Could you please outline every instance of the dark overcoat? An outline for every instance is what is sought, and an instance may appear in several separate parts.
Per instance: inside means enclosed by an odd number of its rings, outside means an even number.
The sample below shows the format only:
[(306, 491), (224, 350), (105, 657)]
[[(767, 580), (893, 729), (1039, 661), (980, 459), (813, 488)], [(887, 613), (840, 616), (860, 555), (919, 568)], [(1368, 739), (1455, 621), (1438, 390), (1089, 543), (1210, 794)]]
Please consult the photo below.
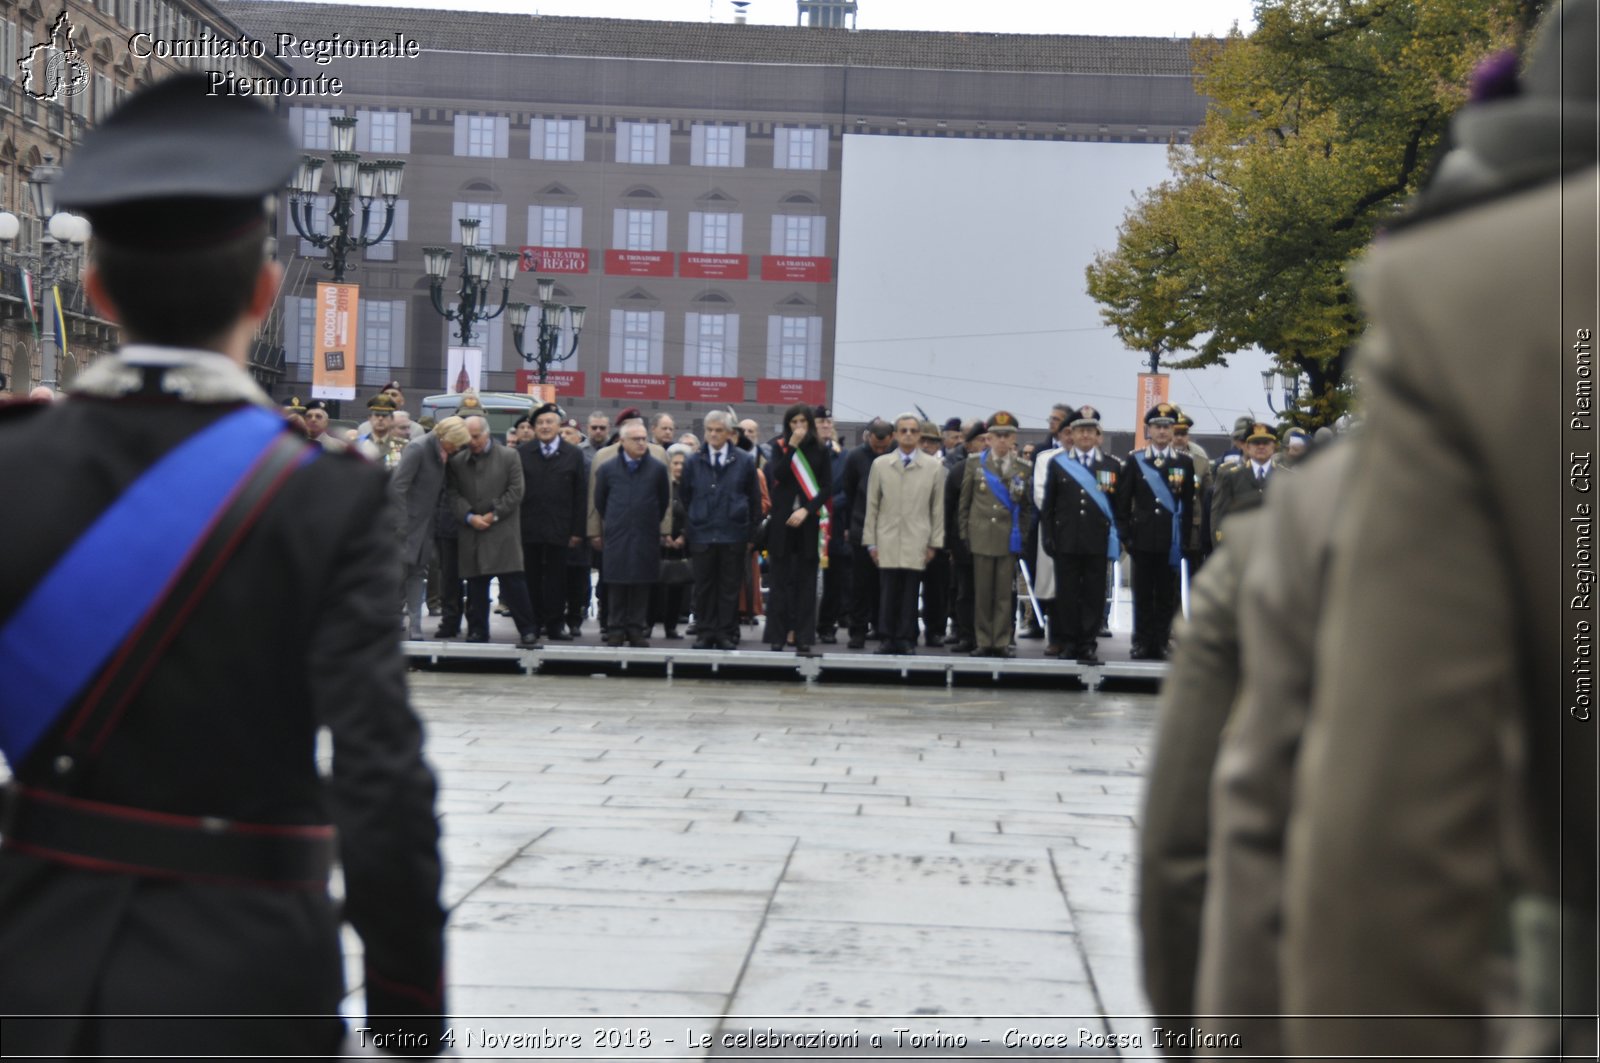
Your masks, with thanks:
[[(805, 498), (796, 470), (795, 452), (789, 447), (787, 438), (780, 438), (771, 442), (772, 456), (765, 470), (768, 479), (771, 502), (771, 514), (767, 539), (767, 554), (774, 557), (794, 556), (809, 561), (819, 561), (819, 511), (832, 497), (832, 455), (813, 437), (808, 437), (800, 447), (818, 483), (818, 494), (810, 502)], [(798, 527), (788, 528), (786, 522), (797, 507), (807, 510), (807, 517)]]
[[(24, 1055), (67, 1056), (85, 1030), (80, 1013), (331, 1015), (345, 994), (338, 928), (347, 919), (362, 937), (369, 1012), (400, 1015), (437, 1043), (443, 1015), (443, 926), (433, 776), (421, 757), (423, 730), (408, 701), (395, 612), (399, 568), (385, 472), (355, 454), (318, 451), (316, 458), (291, 473), (163, 652), (97, 755), (66, 780), (54, 771), (67, 720), (60, 721), (12, 771), (28, 787), (153, 813), (278, 826), (336, 824), (345, 900), (337, 905), (325, 888), (288, 888), (157, 876), (131, 869), (79, 866), (7, 843), (0, 845), (0, 1001), (8, 1014), (70, 1016), (47, 1024), (6, 1023), (5, 1051)], [(104, 359), (81, 376), (75, 397), (53, 405), (0, 414), (0, 489), (8, 499), (25, 498), (30, 519), (0, 521), (0, 624), (13, 615), (39, 578), (124, 490), (177, 444), (250, 402), (271, 407), (243, 370), (219, 355), (160, 351), (173, 367), (141, 371), (117, 358)], [(234, 1024), (135, 1020), (101, 1027), (97, 1051), (109, 1056), (229, 1055), (242, 1050), (280, 1058), (332, 1054), (341, 1034), (335, 1020), (263, 1022), (247, 1031)], [(333, 758), (326, 777), (317, 768), (317, 734), (331, 731)]]
[(661, 554), (661, 528), (671, 500), (670, 476), (666, 466), (647, 454), (631, 471), (625, 457), (619, 457), (599, 467), (596, 472), (594, 506), (600, 518), (607, 583), (626, 584), (656, 583), (659, 578)]
[(1167, 484), (1170, 493), (1182, 512), (1178, 530), (1180, 551), (1186, 544), (1186, 533), (1192, 518), (1197, 480), (1194, 463), (1189, 456), (1175, 452), (1172, 458), (1152, 458), (1147, 450), (1131, 452), (1123, 462), (1126, 478), (1117, 494), (1115, 511), (1124, 547), (1131, 553), (1168, 553), (1173, 533), (1173, 513), (1160, 502), (1135, 459), (1144, 458)]
[(521, 509), (521, 538), (524, 543), (567, 546), (572, 538), (585, 536), (587, 518), (588, 468), (581, 451), (573, 444), (558, 440), (558, 450), (549, 459), (544, 456), (542, 444), (535, 439), (516, 448), (522, 466), (525, 488)]
[[(515, 450), (492, 442), (489, 449), (480, 455), (465, 446), (451, 457), (448, 468), (448, 487), (453, 518), (459, 537), (459, 570), (462, 578), (521, 572), (523, 568), (520, 529), (520, 511), (525, 489), (521, 462)], [(466, 525), (467, 514), (486, 515), (494, 513), (496, 520), (491, 527), (481, 531)]]

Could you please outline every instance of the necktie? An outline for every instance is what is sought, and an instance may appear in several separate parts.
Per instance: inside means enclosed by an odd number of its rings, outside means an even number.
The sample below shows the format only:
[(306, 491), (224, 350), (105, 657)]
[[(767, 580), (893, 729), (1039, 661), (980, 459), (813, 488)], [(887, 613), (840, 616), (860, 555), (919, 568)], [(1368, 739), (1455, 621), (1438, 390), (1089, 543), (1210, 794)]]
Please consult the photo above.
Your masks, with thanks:
[(547, 459), (555, 455), (557, 448), (553, 445), (548, 445), (544, 447), (544, 455)]
[(720, 451), (714, 455), (714, 467), (719, 470), (720, 470), (723, 464), (723, 456)]
[(1257, 467), (1256, 472), (1256, 478), (1258, 483), (1264, 483), (1266, 476), (1265, 468)]
[(903, 468), (909, 469), (912, 459), (910, 455), (903, 455)]

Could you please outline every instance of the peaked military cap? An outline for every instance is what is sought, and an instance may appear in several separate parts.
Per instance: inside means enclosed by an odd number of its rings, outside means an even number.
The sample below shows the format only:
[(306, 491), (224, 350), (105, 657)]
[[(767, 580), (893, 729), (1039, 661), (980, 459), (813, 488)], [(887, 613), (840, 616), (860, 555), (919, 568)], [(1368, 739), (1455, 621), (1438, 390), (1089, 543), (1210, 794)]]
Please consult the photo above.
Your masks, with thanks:
[(1086, 427), (1100, 429), (1101, 414), (1091, 406), (1085, 406), (1074, 412), (1068, 423), (1070, 428), (1081, 428)]
[(266, 225), (265, 198), (286, 184), (299, 155), (285, 123), (252, 98), (209, 95), (206, 76), (186, 73), (166, 78), (138, 92), (89, 132), (71, 156), (54, 190), (60, 207), (83, 212), (90, 219), (97, 239), (125, 247), (158, 251), (175, 251), (220, 245)]
[(1007, 411), (998, 411), (991, 416), (987, 423), (989, 432), (1014, 433), (1018, 430), (1019, 426), (1018, 422), (1014, 415)]
[(457, 416), (480, 415), (484, 414), (484, 409), (476, 391), (470, 389), (461, 393), (459, 404), (455, 412)]
[(396, 412), (397, 407), (392, 399), (385, 394), (379, 393), (367, 401), (367, 408), (377, 414), (392, 414)]
[(1269, 425), (1262, 423), (1253, 423), (1249, 428), (1244, 440), (1247, 443), (1266, 441), (1276, 443), (1278, 438)]
[(1194, 420), (1180, 409), (1175, 408), (1175, 428), (1185, 430), (1191, 429), (1194, 425)]
[(308, 408), (299, 396), (291, 396), (283, 402), (283, 408), (286, 413), (297, 413), (304, 414)]
[(813, 420), (832, 419), (832, 413), (829, 407), (822, 405), (817, 405), (813, 410)]
[(1177, 408), (1168, 403), (1160, 403), (1148, 410), (1144, 417), (1144, 423), (1148, 426), (1173, 425), (1177, 424), (1179, 412)]

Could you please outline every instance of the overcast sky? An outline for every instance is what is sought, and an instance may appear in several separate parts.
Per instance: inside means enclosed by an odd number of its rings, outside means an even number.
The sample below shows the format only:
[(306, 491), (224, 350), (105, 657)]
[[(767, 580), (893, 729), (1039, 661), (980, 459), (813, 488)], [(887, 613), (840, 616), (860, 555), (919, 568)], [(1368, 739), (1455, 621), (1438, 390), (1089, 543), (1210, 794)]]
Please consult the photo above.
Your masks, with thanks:
[[(857, 29), (989, 30), (999, 32), (1151, 36), (1221, 35), (1237, 22), (1247, 33), (1253, 24), (1253, 0), (1005, 0), (859, 0)], [(669, 20), (732, 22), (735, 10), (731, 0), (346, 0), (386, 6)], [(750, 23), (793, 25), (798, 15), (795, 0), (751, 0), (746, 10)]]

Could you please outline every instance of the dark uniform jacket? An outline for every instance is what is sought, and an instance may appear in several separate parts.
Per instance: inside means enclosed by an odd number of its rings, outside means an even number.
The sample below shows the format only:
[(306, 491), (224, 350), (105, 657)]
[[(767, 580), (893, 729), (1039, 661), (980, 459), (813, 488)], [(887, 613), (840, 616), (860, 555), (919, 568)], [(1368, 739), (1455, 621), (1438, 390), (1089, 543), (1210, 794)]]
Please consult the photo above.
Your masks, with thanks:
[(958, 563), (970, 563), (973, 555), (969, 547), (960, 537), (960, 500), (967, 460), (976, 456), (969, 456), (960, 462), (947, 465), (944, 507), (945, 529), (944, 543)]
[(843, 496), (840, 516), (843, 526), (849, 529), (850, 543), (854, 546), (860, 544), (866, 518), (867, 502), (867, 488), (872, 464), (879, 455), (867, 444), (863, 444), (849, 451), (845, 458), (839, 487)]
[[(1095, 501), (1057, 462), (1058, 449), (1040, 457), (1049, 463), (1040, 518), (1040, 532), (1045, 551), (1052, 555), (1106, 555), (1112, 524), (1102, 513)], [(1090, 469), (1106, 494), (1114, 515), (1117, 507), (1117, 493), (1125, 489), (1125, 471), (1119, 459), (1098, 453)]]
[(1130, 454), (1123, 462), (1125, 477), (1116, 496), (1116, 512), (1123, 545), (1131, 553), (1167, 553), (1172, 545), (1173, 513), (1160, 503), (1135, 459), (1142, 458), (1151, 465), (1166, 483), (1183, 516), (1179, 528), (1180, 550), (1186, 545), (1186, 533), (1192, 516), (1197, 478), (1192, 459), (1175, 451), (1172, 458), (1150, 458), (1148, 449)]
[[(421, 757), (423, 730), (408, 701), (395, 607), (399, 565), (384, 471), (357, 455), (321, 452), (291, 473), (153, 668), (99, 753), (64, 784), (52, 769), (67, 721), (60, 721), (13, 771), (25, 786), (150, 812), (272, 825), (336, 824), (345, 895), (342, 911), (323, 890), (230, 884), (69, 865), (9, 846), (0, 847), (0, 1001), (8, 1014), (260, 1013), (329, 1016), (345, 994), (338, 926), (346, 918), (362, 937), (369, 1012), (404, 1015), (437, 1046), (443, 1008), (443, 927), (433, 776)], [(38, 580), (119, 494), (176, 445), (244, 404), (269, 402), (236, 364), (220, 356), (141, 347), (124, 356), (176, 365), (142, 372), (122, 359), (106, 359), (84, 373), (74, 396), (61, 404), (0, 416), (0, 483), (11, 502), (25, 498), (28, 518), (0, 521), (0, 622), (14, 613)], [(276, 1057), (333, 1052), (340, 1033), (336, 1022), (272, 1023), (241, 1037), (238, 1029), (188, 1022), (175, 1042), (169, 1023), (133, 1019), (99, 1048), (114, 1055), (255, 1052)], [(65, 1055), (84, 1029), (74, 1022), (29, 1028), (7, 1022), (5, 1049), (19, 1054)], [(332, 774), (319, 775), (315, 745), (322, 726), (332, 734)]]
[(558, 439), (555, 455), (545, 458), (542, 444), (537, 440), (525, 442), (517, 448), (522, 467), (525, 487), (521, 507), (521, 538), (524, 543), (566, 546), (572, 538), (585, 536), (587, 520), (588, 468), (577, 446)]
[[(800, 451), (804, 453), (818, 484), (818, 495), (808, 503), (800, 487), (793, 456), (785, 436), (771, 442), (771, 459), (766, 467), (771, 501), (771, 514), (767, 544), (768, 556), (782, 556), (792, 553), (803, 560), (819, 560), (819, 510), (832, 496), (832, 456), (813, 437), (803, 441)], [(785, 524), (796, 507), (807, 509), (808, 518), (797, 528), (788, 528)]]
[(645, 584), (658, 582), (660, 572), (662, 523), (668, 513), (672, 494), (669, 471), (665, 465), (646, 454), (631, 471), (624, 455), (601, 466), (596, 474), (594, 504), (601, 521), (606, 582), (618, 584)]
[(1248, 510), (1260, 505), (1273, 477), (1284, 474), (1284, 469), (1275, 463), (1270, 464), (1268, 474), (1263, 478), (1257, 479), (1254, 464), (1246, 459), (1222, 467), (1218, 471), (1212, 497), (1210, 526), (1214, 544), (1222, 542), (1224, 522), (1229, 514)]

